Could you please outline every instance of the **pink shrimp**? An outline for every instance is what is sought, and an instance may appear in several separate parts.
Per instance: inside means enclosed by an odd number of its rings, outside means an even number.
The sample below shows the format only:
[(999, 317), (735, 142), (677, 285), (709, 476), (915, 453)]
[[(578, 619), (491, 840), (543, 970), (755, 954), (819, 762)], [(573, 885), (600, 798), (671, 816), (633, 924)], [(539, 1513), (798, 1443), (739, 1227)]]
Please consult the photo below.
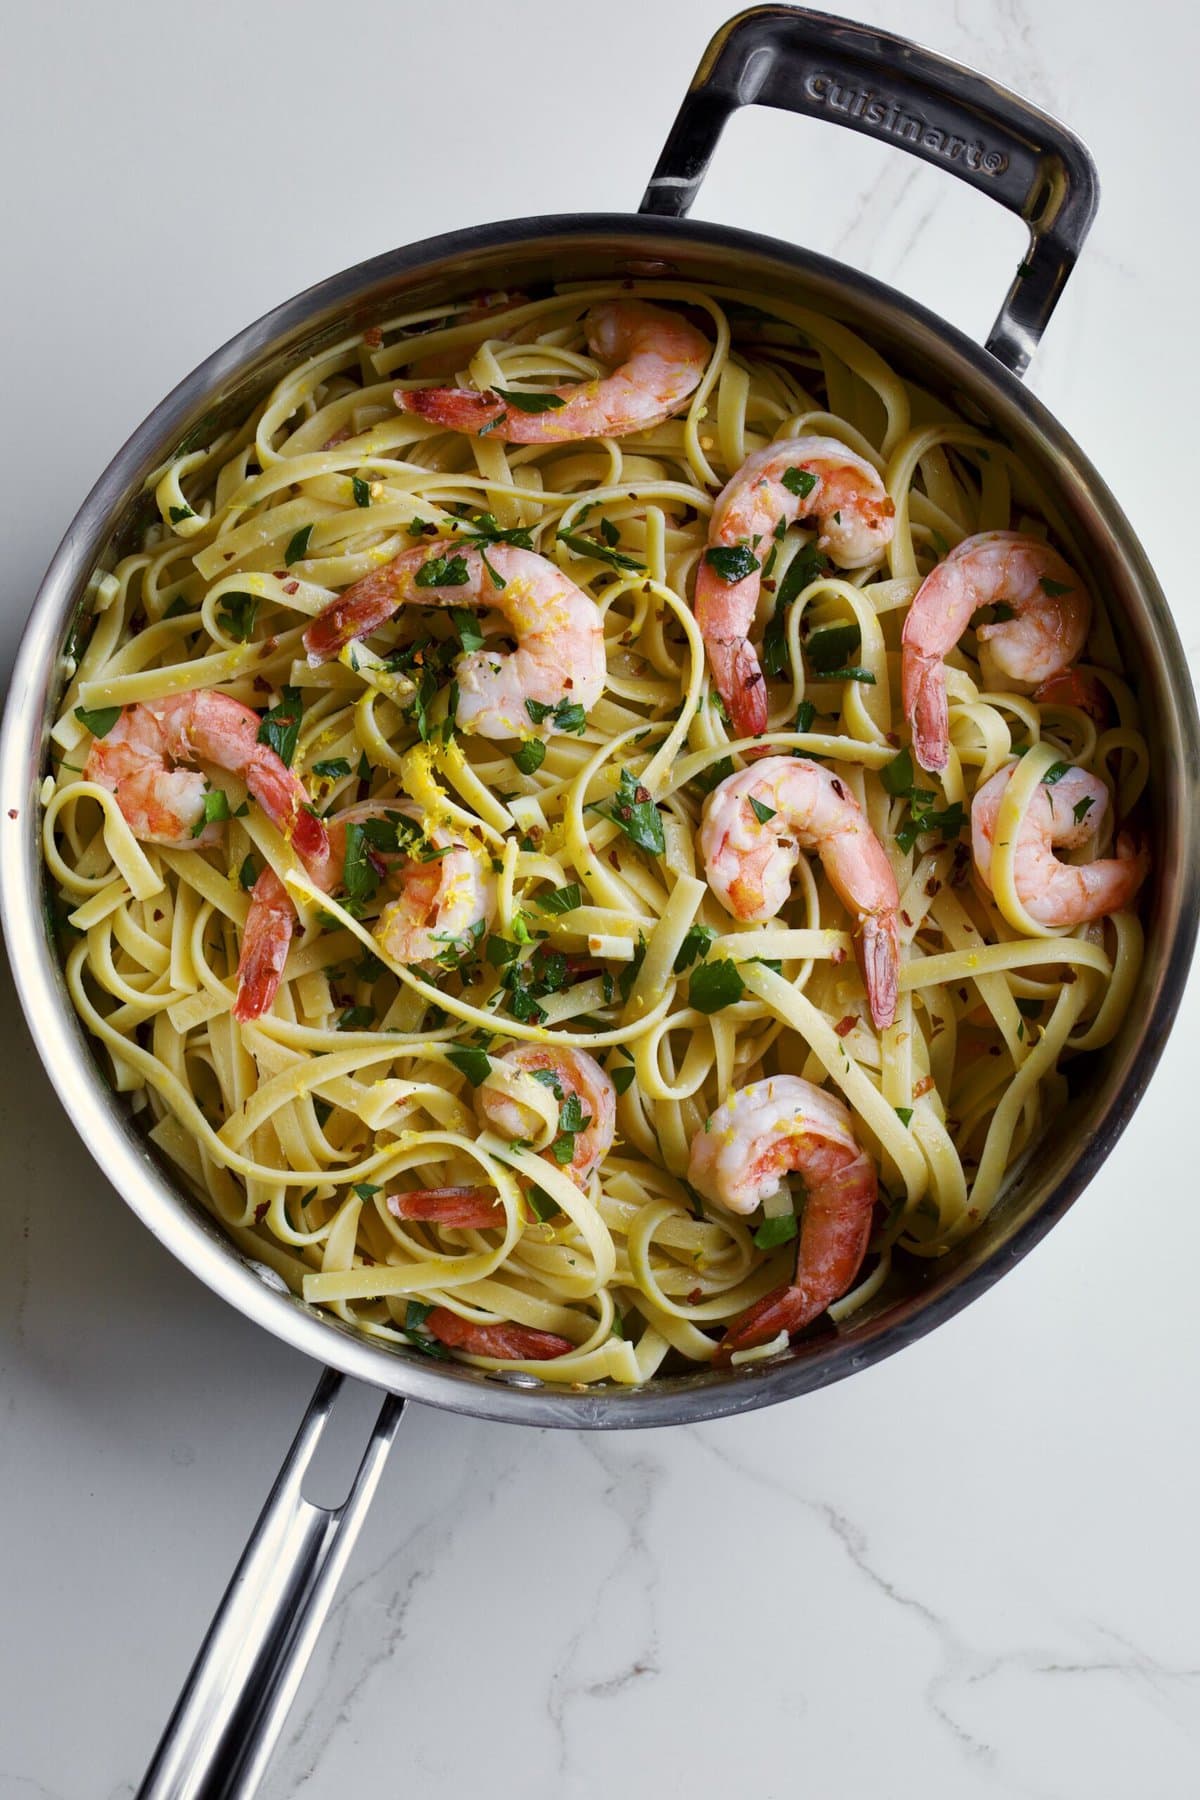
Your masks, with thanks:
[(817, 1317), (852, 1285), (866, 1251), (877, 1193), (877, 1169), (854, 1137), (851, 1115), (841, 1101), (798, 1076), (778, 1075), (751, 1084), (718, 1107), (691, 1144), (687, 1179), (702, 1195), (736, 1213), (746, 1215), (779, 1189), (786, 1173), (796, 1171), (805, 1179), (806, 1195), (795, 1272), (791, 1281), (767, 1294), (728, 1326), (717, 1359), (771, 1340), (782, 1330), (792, 1336)]
[(562, 405), (527, 413), (501, 396), (456, 388), (397, 389), (394, 397), (399, 408), (454, 431), (520, 444), (552, 444), (593, 437), (619, 437), (660, 424), (674, 414), (699, 384), (712, 347), (707, 338), (679, 314), (636, 299), (615, 299), (593, 306), (586, 318), (587, 340), (593, 355), (614, 367), (606, 378), (548, 390)]
[(505, 1220), (504, 1208), (494, 1189), (481, 1186), (449, 1186), (444, 1188), (397, 1191), (386, 1196), (389, 1212), (402, 1221), (429, 1222), (458, 1229), (481, 1229), (504, 1226)]
[[(551, 710), (567, 700), (589, 711), (601, 697), (607, 673), (602, 618), (595, 601), (572, 583), (555, 564), (533, 552), (500, 543), (484, 551), (453, 540), (440, 540), (406, 551), (344, 592), (319, 615), (303, 634), (309, 662), (315, 666), (337, 655), (348, 642), (371, 635), (403, 604), (445, 607), (487, 607), (500, 613), (518, 642), (515, 652), (483, 649), (462, 654), (454, 665), (459, 691), (458, 724), (487, 738), (529, 737), (531, 716), (526, 703)], [(436, 584), (421, 585), (423, 570), (439, 576)]]
[(212, 690), (195, 689), (126, 707), (107, 735), (94, 741), (84, 771), (84, 777), (110, 789), (135, 836), (146, 842), (188, 847), (207, 847), (220, 839), (220, 824), (204, 822), (207, 780), (195, 765), (206, 762), (240, 776), (256, 801), (306, 862), (323, 868), (330, 856), (328, 836), (322, 822), (312, 814), (310, 798), (302, 783), (270, 746), (259, 742), (260, 716), (230, 696)]
[[(834, 439), (810, 436), (774, 442), (748, 457), (717, 498), (709, 528), (708, 549), (696, 575), (694, 608), (718, 691), (740, 736), (759, 735), (767, 726), (767, 706), (764, 680), (756, 653), (749, 640), (760, 592), (762, 566), (779, 523), (815, 516), (821, 529), (817, 544), (840, 566), (852, 570), (876, 560), (892, 537), (894, 505), (873, 465)], [(721, 552), (744, 546), (756, 566), (740, 579), (729, 580), (720, 575)]]
[[(553, 1143), (542, 1154), (562, 1168), (582, 1189), (614, 1143), (616, 1119), (616, 1094), (610, 1075), (585, 1051), (569, 1047), (545, 1048), (530, 1044), (519, 1044), (504, 1053), (499, 1062), (525, 1076), (532, 1104), (485, 1085), (476, 1090), (475, 1102), (480, 1121), (510, 1139), (532, 1139), (542, 1131), (544, 1120), (535, 1103), (549, 1092), (558, 1103), (563, 1124)], [(557, 1152), (564, 1135), (571, 1137), (569, 1161), (560, 1165)]]
[[(1129, 908), (1150, 867), (1148, 853), (1124, 833), (1118, 839), (1116, 856), (1079, 864), (1064, 863), (1055, 856), (1054, 849), (1080, 849), (1102, 825), (1110, 802), (1107, 789), (1100, 779), (1080, 768), (1070, 768), (1054, 784), (1037, 786), (1022, 822), (1013, 861), (1014, 881), (1018, 897), (1029, 916), (1042, 926), (1063, 930)], [(1015, 762), (999, 771), (976, 792), (971, 806), (972, 844), (976, 866), (984, 884), (991, 892), (991, 863), (997, 816), (1006, 789), (1016, 768)]]
[(726, 910), (742, 921), (764, 921), (776, 917), (789, 895), (792, 874), (802, 850), (816, 851), (832, 888), (858, 923), (857, 952), (872, 1018), (877, 1027), (890, 1026), (895, 1014), (899, 971), (898, 887), (886, 853), (847, 786), (825, 766), (806, 759), (770, 755), (722, 780), (707, 799), (698, 838), (709, 886)]
[(553, 1334), (509, 1322), (482, 1323), (465, 1319), (445, 1306), (432, 1309), (425, 1322), (427, 1329), (439, 1342), (470, 1354), (500, 1360), (527, 1361), (546, 1361), (574, 1352), (575, 1345), (566, 1339)]
[(1056, 551), (1043, 541), (1008, 531), (995, 531), (966, 538), (926, 576), (911, 605), (902, 631), (902, 688), (904, 712), (913, 732), (913, 749), (920, 766), (934, 773), (945, 769), (949, 756), (949, 738), (944, 659), (960, 640), (976, 610), (991, 604), (1006, 607), (1009, 617), (976, 628), (984, 685), (1031, 691), (1069, 666), (1083, 649), (1090, 624), (1091, 602), (1079, 579)]
[(1074, 664), (1041, 682), (1034, 691), (1033, 698), (1040, 704), (1077, 707), (1098, 723), (1106, 723), (1112, 715), (1112, 704), (1109, 690), (1096, 675)]

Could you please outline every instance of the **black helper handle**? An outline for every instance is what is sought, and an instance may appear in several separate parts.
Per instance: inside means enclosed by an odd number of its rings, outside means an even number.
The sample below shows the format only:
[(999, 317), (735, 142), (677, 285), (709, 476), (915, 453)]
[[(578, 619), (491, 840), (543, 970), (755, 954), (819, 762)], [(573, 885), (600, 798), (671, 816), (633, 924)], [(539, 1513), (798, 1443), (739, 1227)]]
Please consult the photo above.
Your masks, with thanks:
[(827, 120), (891, 143), (959, 177), (1026, 220), (1031, 242), (988, 337), (987, 349), (1017, 375), (1024, 373), (1086, 237), (1098, 203), (1098, 177), (1088, 149), (1062, 125), (1006, 89), (907, 40), (833, 16), (784, 5), (761, 5), (736, 16), (715, 35), (705, 52), (667, 140), (642, 202), (640, 212), (680, 217), (690, 210), (729, 114), (745, 104), (763, 104)]

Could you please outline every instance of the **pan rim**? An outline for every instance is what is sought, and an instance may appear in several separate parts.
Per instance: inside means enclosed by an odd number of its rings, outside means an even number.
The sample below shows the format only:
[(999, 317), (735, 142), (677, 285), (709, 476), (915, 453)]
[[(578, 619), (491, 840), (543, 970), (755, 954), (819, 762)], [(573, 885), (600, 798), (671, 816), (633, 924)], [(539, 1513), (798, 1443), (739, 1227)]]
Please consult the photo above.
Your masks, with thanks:
[[(245, 1316), (318, 1361), (410, 1399), (478, 1417), (545, 1428), (633, 1428), (712, 1419), (791, 1399), (873, 1365), (954, 1316), (1033, 1249), (1079, 1197), (1131, 1119), (1158, 1061), (1182, 998), (1197, 932), (1200, 723), (1175, 624), (1145, 554), (1119, 506), (1082, 450), (1037, 397), (972, 339), (898, 291), (834, 260), (770, 237), (719, 224), (638, 214), (597, 213), (519, 218), (447, 233), (383, 253), (326, 278), (273, 308), (218, 347), (157, 404), (108, 463), (68, 527), (39, 587), (16, 657), (0, 746), (0, 908), (17, 992), (38, 1053), (73, 1125), (124, 1201), (177, 1259)], [(1180, 814), (1180, 901), (1142, 1030), (1137, 1063), (1058, 1182), (1004, 1243), (939, 1291), (919, 1294), (898, 1317), (885, 1314), (849, 1336), (814, 1345), (812, 1354), (730, 1371), (667, 1378), (638, 1389), (569, 1390), (519, 1387), (459, 1365), (425, 1363), (394, 1353), (265, 1283), (235, 1249), (189, 1210), (99, 1072), (62, 984), (61, 969), (41, 924), (42, 871), (36, 799), (44, 758), (43, 698), (58, 682), (55, 670), (66, 618), (117, 514), (143, 474), (198, 406), (304, 323), (364, 299), (382, 282), (429, 271), (470, 251), (532, 249), (607, 237), (685, 243), (736, 257), (739, 252), (783, 264), (797, 282), (848, 289), (863, 304), (892, 310), (936, 336), (947, 363), (1022, 412), (1100, 505), (1145, 605), (1146, 619), (1164, 658), (1184, 761), (1181, 777), (1190, 803)]]

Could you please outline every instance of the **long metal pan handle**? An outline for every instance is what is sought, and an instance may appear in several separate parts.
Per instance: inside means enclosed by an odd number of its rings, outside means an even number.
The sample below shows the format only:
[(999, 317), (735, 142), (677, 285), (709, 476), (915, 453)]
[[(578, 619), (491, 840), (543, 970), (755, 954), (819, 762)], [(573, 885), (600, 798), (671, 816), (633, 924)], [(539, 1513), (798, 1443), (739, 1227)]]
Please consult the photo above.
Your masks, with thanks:
[(344, 1377), (324, 1371), (272, 1491), (230, 1583), (137, 1795), (139, 1800), (246, 1800), (258, 1787), (374, 1493), (404, 1410), (404, 1400), (386, 1398), (344, 1502), (335, 1508), (318, 1507), (302, 1497), (301, 1487)]
[(820, 118), (889, 142), (959, 177), (1023, 218), (1029, 226), (1030, 244), (989, 335), (986, 348), (1016, 374), (1024, 372), (1088, 233), (1098, 202), (1098, 177), (1088, 149), (1066, 128), (1010, 91), (908, 40), (833, 16), (783, 5), (761, 5), (736, 16), (711, 39), (675, 121), (639, 209), (644, 213), (685, 216), (693, 203), (727, 119), (741, 105), (762, 104)]

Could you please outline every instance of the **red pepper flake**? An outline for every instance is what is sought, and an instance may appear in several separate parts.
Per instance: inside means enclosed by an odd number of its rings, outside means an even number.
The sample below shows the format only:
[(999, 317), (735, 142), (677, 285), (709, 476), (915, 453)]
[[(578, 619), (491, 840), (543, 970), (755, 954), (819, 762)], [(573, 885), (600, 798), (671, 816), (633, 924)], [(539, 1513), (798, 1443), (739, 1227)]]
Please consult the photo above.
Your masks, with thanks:
[(703, 1291), (701, 1287), (697, 1286), (690, 1291), (686, 1297), (688, 1304), (694, 1305), (699, 1304), (703, 1296)]
[(620, 860), (618, 852), (614, 849), (610, 849), (609, 856), (610, 865), (615, 869), (620, 869)]
[(264, 1202), (255, 1207), (254, 1219), (256, 1224), (262, 1223), (269, 1211), (269, 1203)]
[(271, 683), (264, 677), (260, 675), (256, 675), (253, 679), (253, 687), (256, 691), (268, 694), (272, 691)]
[(988, 1055), (997, 1057), (1001, 1055), (1001, 1048), (997, 1045), (989, 1046)]
[(294, 579), (284, 584), (283, 591), (287, 594), (295, 594), (298, 590), (299, 584), (298, 580)]
[(845, 1015), (834, 1027), (835, 1034), (844, 1039), (854, 1028), (858, 1022), (855, 1015)]
[(381, 346), (383, 341), (381, 328), (373, 326), (363, 332), (363, 344), (370, 348), (377, 348)]
[(901, 910), (899, 915), (902, 922), (905, 926), (911, 928), (913, 921), (906, 911)]
[(1075, 970), (1068, 968), (1063, 973), (1060, 979), (1064, 985), (1073, 985), (1077, 979), (1077, 974)]
[(161, 922), (164, 916), (163, 912), (159, 909), (156, 908), (152, 915), (153, 922)]
[(901, 741), (898, 734), (894, 732), (889, 732), (885, 734), (886, 740), (891, 747), (898, 748)]
[(760, 584), (761, 588), (765, 591), (772, 593), (776, 592), (777, 584), (774, 578), (764, 578)]
[(935, 1085), (933, 1076), (925, 1076), (915, 1084), (912, 1091), (914, 1099), (919, 1099), (932, 1090)]
[(832, 952), (830, 960), (836, 966), (845, 962), (847, 957), (847, 952), (843, 947), (839, 946)]
[(925, 885), (924, 891), (927, 897), (934, 898), (940, 890), (943, 883), (935, 876), (930, 876)]
[(372, 1267), (376, 1266), (376, 1260), (373, 1256), (366, 1252), (362, 1252), (360, 1257), (361, 1263), (365, 1266)]
[(275, 570), (273, 574), (276, 579), (282, 581), (288, 578), (288, 572), (287, 567)]
[(8, 816), (13, 820), (17, 820), (19, 816), (18, 810), (14, 808), (15, 809), (9, 809)]

